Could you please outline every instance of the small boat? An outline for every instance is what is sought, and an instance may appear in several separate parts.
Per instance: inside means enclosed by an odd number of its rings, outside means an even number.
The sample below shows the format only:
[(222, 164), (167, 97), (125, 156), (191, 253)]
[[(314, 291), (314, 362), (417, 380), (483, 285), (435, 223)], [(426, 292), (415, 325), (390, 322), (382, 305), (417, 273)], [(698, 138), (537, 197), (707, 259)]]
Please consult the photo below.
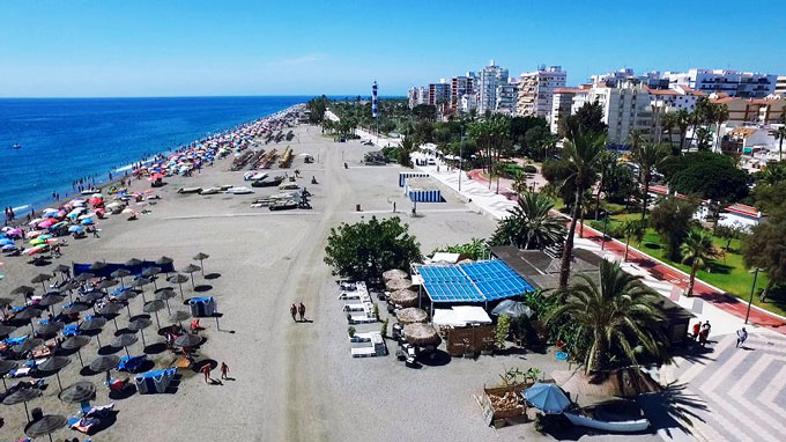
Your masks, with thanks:
[(198, 193), (203, 189), (200, 187), (182, 187), (176, 192), (183, 194), (189, 194)]
[(288, 199), (283, 199), (272, 201), (269, 205), (269, 210), (272, 211), (284, 210), (295, 209), (299, 206), (299, 202), (294, 198), (290, 198)]
[(11, 149), (15, 149), (15, 150), (23, 148), (22, 147), (22, 145), (17, 143), (16, 143), (11, 146)]
[(249, 171), (244, 174), (244, 180), (247, 181), (256, 181), (265, 179), (268, 175), (266, 172), (259, 172)]
[(284, 176), (276, 176), (274, 177), (268, 177), (262, 180), (254, 181), (251, 184), (252, 187), (273, 187), (277, 186), (283, 182), (285, 178)]
[(217, 194), (223, 190), (219, 187), (211, 187), (203, 189), (199, 192), (202, 195), (208, 195)]
[(226, 190), (226, 194), (227, 193), (238, 195), (254, 193), (255, 192), (251, 189), (247, 187), (243, 186), (239, 186), (237, 187), (233, 187)]

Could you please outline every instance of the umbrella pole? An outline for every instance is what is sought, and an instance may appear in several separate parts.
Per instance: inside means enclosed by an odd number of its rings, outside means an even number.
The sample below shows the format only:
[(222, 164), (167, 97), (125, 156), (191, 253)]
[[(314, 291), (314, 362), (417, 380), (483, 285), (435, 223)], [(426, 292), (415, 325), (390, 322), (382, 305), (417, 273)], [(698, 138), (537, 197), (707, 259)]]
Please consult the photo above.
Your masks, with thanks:
[(126, 352), (128, 357), (130, 358), (130, 354), (128, 350), (127, 346), (125, 347), (124, 348)]
[(77, 349), (78, 356), (80, 363), (81, 366), (84, 367), (83, 358), (82, 360), (81, 351), (80, 349)]
[(153, 312), (155, 313), (156, 321), (158, 328), (161, 329), (160, 323), (159, 321), (159, 317), (157, 311)]
[(29, 417), (29, 412), (28, 408), (27, 403), (26, 401), (23, 401), (24, 406), (27, 420), (29, 422), (31, 422), (30, 415)]
[(191, 276), (192, 288), (193, 289), (195, 289), (195, 287), (193, 273), (191, 273), (190, 276)]
[(42, 287), (45, 294), (47, 292), (46, 287), (43, 281), (40, 283), (42, 283)]
[(200, 266), (203, 279), (205, 275), (204, 272), (204, 267), (203, 260), (200, 260)]
[(170, 314), (171, 316), (171, 310), (170, 305), (168, 299), (166, 299), (166, 303), (169, 316)]
[(49, 434), (48, 435), (50, 442), (53, 442), (53, 439), (51, 433)]
[(184, 300), (184, 296), (182, 288), (182, 283), (177, 283), (179, 284), (179, 288), (181, 297), (181, 300), (185, 301)]
[(216, 314), (215, 318), (217, 329), (218, 330), (220, 330), (219, 318)]
[(99, 349), (103, 347), (102, 346), (100, 340), (100, 333), (96, 335), (97, 342), (99, 347)]
[(7, 384), (5, 378), (5, 377), (3, 377), (1, 378), (6, 392), (7, 394), (8, 390)]
[(145, 339), (144, 335), (143, 330), (139, 329), (143, 345), (143, 347), (147, 347), (145, 340)]
[(30, 320), (31, 330), (33, 335), (35, 335), (35, 333), (34, 322), (32, 318)]
[(152, 278), (152, 282), (154, 286), (154, 290), (157, 290), (157, 285), (156, 281), (155, 276)]
[(60, 371), (56, 372), (56, 376), (58, 383), (59, 388), (61, 393), (63, 389), (61, 382), (61, 380), (59, 376), (59, 372)]
[(145, 297), (144, 290), (141, 292), (142, 300), (143, 298), (143, 303), (146, 303), (147, 302)]
[(131, 318), (130, 303), (131, 302), (127, 302), (126, 305), (129, 319)]

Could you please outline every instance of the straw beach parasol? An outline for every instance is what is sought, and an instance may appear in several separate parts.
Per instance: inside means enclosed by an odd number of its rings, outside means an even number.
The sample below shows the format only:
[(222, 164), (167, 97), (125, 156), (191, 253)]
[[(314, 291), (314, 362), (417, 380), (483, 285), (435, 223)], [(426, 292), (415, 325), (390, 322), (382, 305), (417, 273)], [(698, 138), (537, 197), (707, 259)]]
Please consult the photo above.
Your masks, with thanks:
[(388, 299), (395, 304), (405, 308), (408, 307), (413, 307), (417, 306), (419, 297), (418, 293), (408, 289), (400, 289), (402, 290), (397, 290), (391, 293)]
[(385, 282), (386, 287), (390, 290), (395, 290), (408, 289), (413, 285), (411, 279), (395, 279), (389, 280)]
[(201, 252), (197, 253), (193, 258), (193, 259), (200, 262), (200, 269), (202, 273), (203, 278), (204, 276), (204, 260), (208, 259), (210, 257), (208, 254)]
[(396, 314), (399, 323), (404, 324), (421, 323), (425, 323), (428, 318), (428, 314), (424, 310), (417, 308), (406, 308), (399, 310)]
[(397, 279), (406, 279), (409, 277), (408, 273), (402, 270), (398, 269), (393, 269), (383, 272), (383, 278), (385, 281)]
[(113, 339), (111, 345), (117, 348), (124, 348), (124, 349), (130, 358), (130, 354), (127, 348), (132, 345), (138, 341), (138, 339), (136, 335), (132, 333), (123, 333)]
[(434, 327), (428, 324), (416, 323), (404, 325), (403, 333), (408, 343), (413, 345), (422, 347), (431, 346), (437, 346), (441, 343), (441, 339)]
[(31, 438), (35, 438), (46, 435), (49, 437), (50, 442), (53, 440), (51, 434), (52, 433), (66, 426), (67, 422), (66, 416), (58, 415), (45, 415), (34, 422), (25, 430), (25, 434)]
[(7, 384), (5, 379), (5, 375), (18, 367), (18, 363), (16, 361), (6, 360), (0, 360), (0, 377), (7, 393), (8, 389)]
[(37, 365), (36, 369), (41, 372), (48, 373), (55, 373), (61, 392), (62, 390), (62, 386), (61, 381), (59, 375), (59, 371), (70, 363), (70, 359), (66, 357), (62, 356), (55, 356), (50, 358), (49, 358), (42, 363)]
[(95, 396), (96, 388), (92, 382), (86, 381), (79, 381), (64, 388), (58, 395), (60, 400), (66, 403), (79, 403), (90, 400)]
[(24, 406), (28, 422), (30, 421), (29, 412), (27, 402), (38, 397), (42, 396), (42, 391), (37, 388), (20, 388), (13, 393), (6, 396), (3, 400), (3, 404), (8, 405), (15, 405), (19, 403), (24, 403)]
[(80, 361), (80, 365), (84, 366), (83, 360), (81, 354), (81, 348), (85, 347), (90, 341), (89, 337), (81, 335), (78, 335), (67, 338), (61, 345), (61, 348), (68, 350), (76, 350)]

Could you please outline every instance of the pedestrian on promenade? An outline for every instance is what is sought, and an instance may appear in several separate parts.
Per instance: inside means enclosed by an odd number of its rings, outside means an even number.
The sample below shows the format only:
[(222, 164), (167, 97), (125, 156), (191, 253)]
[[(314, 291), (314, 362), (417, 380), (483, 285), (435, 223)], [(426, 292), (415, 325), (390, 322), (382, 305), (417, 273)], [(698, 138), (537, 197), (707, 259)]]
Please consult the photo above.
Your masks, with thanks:
[(747, 339), (748, 337), (748, 333), (744, 326), (743, 328), (742, 328), (736, 332), (737, 334), (737, 338), (736, 347), (738, 348), (742, 346), (744, 347), (744, 343)]
[(397, 209), (397, 205), (396, 201), (393, 201), (393, 213), (396, 213)]
[(305, 321), (305, 314), (306, 310), (305, 305), (301, 302), (298, 307), (298, 312), (300, 317), (300, 321), (302, 322)]
[(226, 363), (222, 361), (220, 368), (221, 375), (221, 379), (223, 380), (228, 379), (229, 368), (227, 364)]
[(693, 336), (692, 336), (694, 340), (698, 340), (698, 338), (700, 331), (701, 325), (701, 321), (697, 321), (693, 326)]
[(294, 322), (297, 322), (296, 315), (298, 310), (295, 304), (292, 304), (290, 308), (290, 311), (292, 318)]
[(204, 374), (204, 379), (206, 384), (209, 384), (211, 379), (210, 376), (211, 368), (210, 363), (205, 363), (201, 369), (200, 371)]

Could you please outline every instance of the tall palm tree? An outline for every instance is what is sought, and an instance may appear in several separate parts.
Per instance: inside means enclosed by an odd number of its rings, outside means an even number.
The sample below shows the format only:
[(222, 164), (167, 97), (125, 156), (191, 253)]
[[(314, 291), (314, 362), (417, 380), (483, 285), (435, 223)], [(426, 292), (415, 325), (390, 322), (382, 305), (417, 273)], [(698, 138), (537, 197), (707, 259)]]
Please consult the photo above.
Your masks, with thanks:
[[(777, 129), (774, 134), (779, 141), (779, 161), (783, 161), (783, 147), (784, 139), (786, 139), (786, 122), (781, 126)], [(786, 113), (784, 113), (784, 120), (786, 120)]]
[(489, 190), (491, 187), (491, 178), (494, 172), (494, 166), (495, 156), (497, 160), (509, 134), (509, 121), (504, 115), (494, 115), (474, 122), (470, 123), (468, 127), (468, 134), (476, 143), (481, 152), (486, 156), (487, 164), (487, 170), (489, 177)]
[(646, 141), (646, 137), (644, 133), (641, 129), (633, 129), (629, 132), (628, 139), (629, 143), (631, 147), (631, 150), (635, 150)]
[(674, 150), (673, 133), (673, 129), (677, 127), (678, 117), (676, 112), (667, 112), (661, 116), (660, 125), (663, 131), (667, 136), (669, 146)]
[(570, 165), (571, 173), (565, 181), (572, 181), (575, 189), (574, 200), (572, 205), (570, 226), (563, 251), (560, 274), (560, 288), (566, 287), (569, 279), (573, 245), (577, 222), (582, 213), (583, 200), (585, 192), (593, 186), (597, 179), (600, 165), (605, 150), (606, 134), (596, 134), (591, 132), (586, 134), (575, 134), (574, 139), (566, 142), (563, 149), (563, 159)]
[(684, 148), (685, 140), (686, 142), (687, 130), (691, 124), (691, 117), (690, 113), (685, 109), (681, 109), (676, 112), (676, 126), (679, 130), (680, 136), (680, 152), (682, 152)]
[(639, 276), (634, 276), (623, 271), (619, 264), (603, 260), (600, 266), (599, 284), (588, 275), (579, 273), (578, 280), (562, 291), (562, 304), (547, 316), (547, 322), (566, 317), (581, 327), (582, 331), (591, 335), (590, 339), (591, 345), (585, 357), (585, 369), (587, 373), (606, 369), (610, 360), (611, 353), (618, 348), (631, 363), (636, 364), (636, 354), (643, 349), (654, 355), (662, 355), (665, 344), (659, 323), (664, 317), (656, 305), (660, 296), (650, 288), (641, 283)]
[(642, 240), (646, 231), (646, 223), (641, 220), (626, 220), (622, 226), (622, 230), (626, 239), (625, 248), (624, 261), (627, 262), (629, 253), (629, 246), (632, 240), (638, 243)]
[(639, 177), (640, 183), (643, 187), (642, 206), (642, 214), (641, 219), (645, 219), (648, 200), (648, 193), (653, 174), (657, 168), (669, 154), (667, 146), (661, 144), (646, 143), (632, 152), (632, 159), (639, 167)]
[(691, 262), (691, 268), (689, 284), (687, 296), (691, 296), (694, 288), (696, 274), (699, 269), (704, 267), (708, 260), (718, 256), (718, 252), (713, 243), (711, 234), (701, 229), (693, 229), (688, 234), (680, 248), (683, 263)]
[(509, 210), (509, 216), (501, 220), (492, 238), (492, 243), (496, 245), (511, 245), (523, 249), (541, 249), (563, 241), (566, 231), (563, 220), (550, 214), (554, 206), (554, 201), (544, 194), (526, 191), (521, 194), (515, 207)]
[(712, 116), (712, 121), (716, 126), (716, 146), (717, 152), (721, 152), (721, 137), (720, 133), (721, 125), (728, 120), (729, 116), (728, 106), (724, 104), (717, 104), (712, 107), (711, 118)]

